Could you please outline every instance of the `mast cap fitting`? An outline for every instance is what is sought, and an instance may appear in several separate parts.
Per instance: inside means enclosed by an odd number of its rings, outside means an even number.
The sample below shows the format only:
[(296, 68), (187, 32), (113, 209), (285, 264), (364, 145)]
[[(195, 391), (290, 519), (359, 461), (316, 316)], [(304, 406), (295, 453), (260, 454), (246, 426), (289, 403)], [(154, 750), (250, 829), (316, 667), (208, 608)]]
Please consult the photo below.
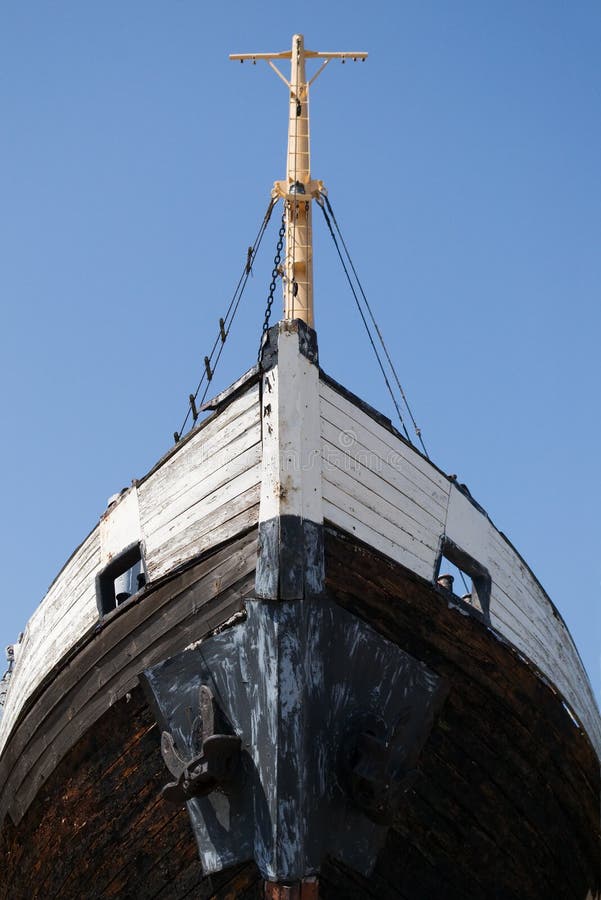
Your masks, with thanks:
[(283, 180), (275, 182), (272, 192), (273, 199), (293, 199), (303, 195), (314, 199), (318, 199), (321, 193), (326, 192), (323, 181), (313, 179), (305, 183), (299, 182), (290, 182)]

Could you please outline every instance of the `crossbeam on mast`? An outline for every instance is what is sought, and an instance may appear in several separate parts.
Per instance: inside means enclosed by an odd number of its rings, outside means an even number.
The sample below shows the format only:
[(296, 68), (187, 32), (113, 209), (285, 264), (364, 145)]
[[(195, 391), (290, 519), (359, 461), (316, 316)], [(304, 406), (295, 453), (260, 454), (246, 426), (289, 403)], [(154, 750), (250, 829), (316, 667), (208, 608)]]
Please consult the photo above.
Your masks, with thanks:
[[(305, 59), (313, 58), (332, 59), (351, 59), (364, 61), (368, 55), (366, 52), (352, 52), (348, 51), (334, 52), (311, 51), (305, 49), (304, 52)], [(283, 51), (275, 53), (259, 53), (237, 54), (230, 54), (229, 58), (234, 61), (240, 60), (241, 62), (259, 60), (287, 59), (291, 59), (293, 55), (293, 51)], [(300, 37), (302, 40), (302, 35), (296, 35), (292, 38)]]
[[(324, 189), (323, 182), (311, 179), (310, 166), (309, 88), (331, 60), (340, 59), (343, 63), (347, 60), (364, 61), (368, 53), (347, 51), (324, 52), (305, 49), (303, 35), (295, 34), (292, 39), (291, 50), (274, 53), (230, 54), (230, 60), (245, 62), (265, 61), (286, 85), (289, 91), (288, 141), (286, 179), (274, 182), (273, 198), (282, 198), (285, 205), (286, 239), (285, 262), (283, 274), (284, 308), (284, 319), (301, 319), (314, 328), (312, 218), (312, 200), (318, 198)], [(308, 82), (306, 79), (306, 59), (323, 60), (322, 65)], [(291, 60), (290, 81), (286, 78), (276, 65), (275, 60)]]

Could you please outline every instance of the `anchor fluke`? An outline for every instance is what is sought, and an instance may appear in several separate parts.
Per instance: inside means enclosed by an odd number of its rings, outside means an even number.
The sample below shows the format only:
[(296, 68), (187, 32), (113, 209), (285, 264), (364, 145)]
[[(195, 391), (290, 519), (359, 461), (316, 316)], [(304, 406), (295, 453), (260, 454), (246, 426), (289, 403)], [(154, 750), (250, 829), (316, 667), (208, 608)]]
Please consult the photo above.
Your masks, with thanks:
[(177, 750), (172, 734), (163, 730), (161, 737), (161, 753), (167, 767), (177, 780), (169, 783), (162, 789), (162, 797), (169, 802), (180, 805), (193, 798), (205, 796), (217, 789), (222, 787), (236, 775), (238, 768), (241, 743), (240, 738), (234, 735), (214, 734), (214, 700), (211, 690), (205, 685), (201, 685), (199, 692), (199, 706), (201, 715), (194, 720), (191, 731), (192, 756), (186, 758)]

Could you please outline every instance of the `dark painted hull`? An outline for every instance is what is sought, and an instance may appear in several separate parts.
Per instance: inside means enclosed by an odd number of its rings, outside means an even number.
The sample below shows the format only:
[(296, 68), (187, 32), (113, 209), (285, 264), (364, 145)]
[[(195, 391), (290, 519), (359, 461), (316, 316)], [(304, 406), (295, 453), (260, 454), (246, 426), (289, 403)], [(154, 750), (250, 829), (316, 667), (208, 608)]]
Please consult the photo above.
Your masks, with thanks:
[[(559, 698), (534, 669), (469, 610), (450, 603), (442, 592), (372, 550), (339, 533), (325, 529), (326, 584), (330, 597), (446, 680), (450, 689), (420, 758), (418, 778), (400, 806), (371, 876), (365, 878), (328, 856), (322, 862), (318, 885), (321, 898), (490, 898), (584, 900), (599, 890), (598, 818), (599, 774), (596, 757), (586, 736), (569, 719)], [(203, 875), (187, 812), (170, 806), (158, 796), (169, 775), (161, 758), (159, 730), (139, 688), (110, 708), (65, 756), (17, 826), (7, 816), (0, 836), (1, 898), (147, 898), (263, 897), (263, 882), (253, 861), (208, 877)], [(209, 629), (199, 613), (196, 632), (201, 635)]]

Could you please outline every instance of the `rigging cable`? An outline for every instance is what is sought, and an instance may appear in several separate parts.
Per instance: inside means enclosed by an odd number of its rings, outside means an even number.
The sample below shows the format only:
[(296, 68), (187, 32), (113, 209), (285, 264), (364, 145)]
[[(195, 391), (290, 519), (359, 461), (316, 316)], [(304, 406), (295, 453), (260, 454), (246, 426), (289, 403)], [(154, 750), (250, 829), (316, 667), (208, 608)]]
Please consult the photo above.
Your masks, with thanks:
[(411, 440), (403, 419), (402, 414), (388, 378), (367, 322), (342, 254), (329, 217), (324, 205), (319, 204), (323, 214), (335, 246), (352, 292), (358, 309), (363, 322), (370, 342), (397, 413), (407, 439), (411, 444)]
[[(423, 440), (421, 431), (415, 419), (382, 335), (357, 273), (328, 197), (323, 191), (320, 196), (326, 204), (345, 252), (370, 318), (375, 328), (381, 345), (400, 393), (425, 456), (430, 459)], [(326, 220), (340, 256), (340, 251), (326, 215)], [(409, 436), (403, 422), (403, 428), (409, 440)], [(325, 216), (325, 209), (322, 204), (322, 210)], [(350, 283), (350, 277), (344, 268)], [(395, 401), (395, 405), (398, 413), (398, 407)], [(358, 305), (358, 301), (355, 294), (355, 299)], [(363, 320), (365, 325), (365, 320), (362, 315)], [(402, 418), (399, 413), (402, 422)]]
[[(252, 265), (271, 217), (272, 212), (278, 200), (271, 198), (253, 245), (248, 248), (243, 270), (229, 305), (223, 318), (219, 320), (219, 332), (209, 355), (205, 357), (205, 369), (200, 379), (195, 392), (189, 396), (189, 407), (181, 427), (179, 431), (174, 432), (174, 439), (176, 444), (180, 441), (191, 414), (195, 423), (199, 413), (196, 403), (197, 397), (206, 378), (207, 382), (199, 404), (201, 408), (209, 389), (211, 381), (220, 358), (249, 277), (252, 271)], [(219, 344), (219, 349), (214, 364), (212, 359)]]

